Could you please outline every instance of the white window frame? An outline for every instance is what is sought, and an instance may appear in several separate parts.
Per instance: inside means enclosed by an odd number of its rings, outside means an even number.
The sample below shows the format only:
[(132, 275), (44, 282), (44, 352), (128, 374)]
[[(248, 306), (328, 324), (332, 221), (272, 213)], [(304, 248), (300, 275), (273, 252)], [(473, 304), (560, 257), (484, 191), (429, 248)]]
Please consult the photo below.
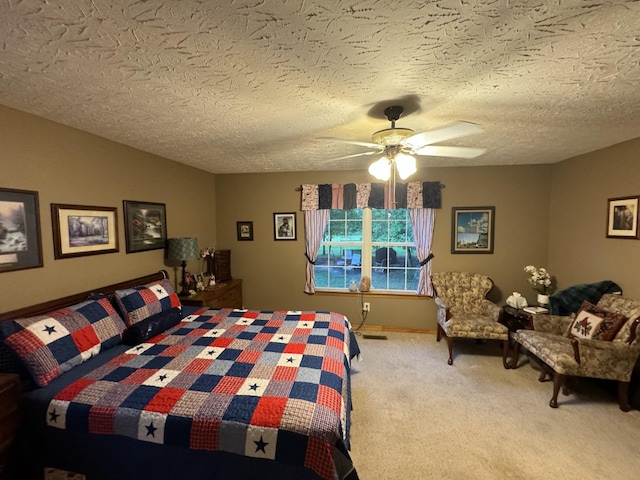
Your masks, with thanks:
[[(371, 290), (367, 293), (374, 294), (389, 294), (400, 295), (415, 294), (416, 288), (409, 290), (373, 288), (373, 268), (372, 259), (377, 248), (384, 247), (403, 247), (416, 249), (416, 242), (395, 242), (391, 243), (377, 242), (373, 242), (372, 238), (373, 226), (373, 217), (371, 208), (367, 207), (362, 209), (362, 242), (347, 241), (343, 242), (322, 242), (320, 248), (326, 245), (330, 252), (332, 246), (337, 246), (344, 250), (354, 247), (354, 249), (361, 249), (361, 276), (368, 275), (372, 280)], [(316, 286), (316, 291), (323, 292), (344, 292), (349, 290), (349, 284), (342, 287), (320, 287)], [(408, 269), (415, 270), (419, 278), (420, 266), (411, 267), (406, 265), (406, 258), (404, 267), (387, 267), (390, 269), (402, 270), (406, 273)], [(412, 228), (409, 220), (407, 217), (408, 228)], [(326, 229), (331, 221), (329, 218)]]

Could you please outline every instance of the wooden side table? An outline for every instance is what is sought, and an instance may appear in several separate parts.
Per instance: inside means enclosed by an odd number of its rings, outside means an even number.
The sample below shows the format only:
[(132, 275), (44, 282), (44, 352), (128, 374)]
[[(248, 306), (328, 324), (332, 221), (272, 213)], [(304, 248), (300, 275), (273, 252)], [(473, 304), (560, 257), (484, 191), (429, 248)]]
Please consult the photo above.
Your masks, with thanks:
[(208, 287), (197, 294), (190, 296), (185, 299), (181, 297), (181, 301), (184, 305), (201, 306), (206, 306), (214, 308), (243, 308), (242, 291), (242, 279), (233, 279), (225, 282), (218, 283), (214, 286)]
[(0, 373), (0, 478), (4, 478), (9, 452), (9, 451), (17, 430), (20, 416), (19, 411), (19, 402), (21, 390), (19, 376), (15, 374), (10, 374)]
[[(498, 321), (509, 329), (509, 333), (522, 329), (526, 329), (533, 330), (533, 314), (526, 312), (523, 310), (514, 308), (508, 305), (503, 305)], [(511, 335), (510, 336), (509, 343), (510, 343), (509, 347), (511, 362), (505, 365), (505, 368), (516, 368), (516, 361), (515, 345), (512, 344)]]

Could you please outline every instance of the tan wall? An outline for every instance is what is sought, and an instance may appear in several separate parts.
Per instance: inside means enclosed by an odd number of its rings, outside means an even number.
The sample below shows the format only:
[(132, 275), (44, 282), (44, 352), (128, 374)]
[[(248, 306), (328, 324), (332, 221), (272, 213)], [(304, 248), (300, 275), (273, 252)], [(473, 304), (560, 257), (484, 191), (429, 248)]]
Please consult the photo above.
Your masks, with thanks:
[[(433, 247), (433, 271), (463, 270), (487, 273), (497, 285), (491, 293), (491, 299), (501, 302), (513, 291), (520, 291), (533, 302), (535, 298), (533, 290), (528, 286), (523, 269), (526, 264), (544, 265), (547, 259), (548, 213), (548, 200), (550, 192), (550, 165), (423, 169), (411, 179), (426, 181), (440, 180), (446, 187), (443, 191), (443, 208), (438, 212)], [(335, 310), (346, 314), (356, 326), (360, 321), (360, 300), (357, 294), (331, 295), (308, 295), (303, 292), (305, 268), (303, 216), (300, 210), (300, 193), (294, 190), (304, 183), (331, 183), (370, 182), (371, 178), (364, 169), (359, 171), (216, 175), (218, 248), (230, 248), (232, 252), (232, 275), (244, 279), (244, 305), (249, 308), (274, 309), (278, 308)], [(451, 209), (455, 206), (496, 206), (495, 254), (451, 254)], [(434, 330), (436, 324), (434, 302), (423, 298), (368, 296), (372, 309), (366, 324)], [(273, 212), (297, 212), (297, 241), (273, 241)], [(236, 241), (236, 221), (254, 221), (254, 242)]]
[[(0, 187), (39, 191), (44, 268), (0, 273), (0, 312), (168, 268), (162, 250), (125, 254), (122, 200), (135, 200), (166, 203), (169, 236), (197, 236), (201, 247), (211, 245), (232, 250), (232, 274), (244, 280), (245, 306), (252, 308), (330, 309), (345, 313), (358, 325), (360, 306), (358, 295), (307, 295), (303, 293), (305, 263), (303, 221), (297, 187), (303, 183), (343, 183), (372, 181), (364, 168), (360, 171), (221, 175), (217, 176), (8, 108), (0, 107)], [(638, 280), (640, 241), (604, 238), (608, 198), (639, 194), (640, 165), (636, 164), (640, 145), (639, 139), (553, 165), (421, 169), (414, 180), (438, 180), (445, 184), (442, 209), (438, 212), (434, 242), (433, 271), (466, 270), (490, 274), (496, 285), (489, 298), (501, 303), (513, 291), (520, 291), (533, 303), (536, 295), (526, 282), (523, 268), (527, 263), (550, 268), (560, 287), (612, 278), (631, 296), (640, 297)], [(54, 260), (50, 203), (108, 206), (117, 207), (120, 253)], [(496, 206), (495, 254), (491, 255), (451, 255), (451, 206)], [(432, 301), (410, 297), (393, 298), (369, 296), (372, 308), (367, 325), (429, 329), (435, 329), (435, 309)], [(273, 241), (273, 212), (297, 212), (297, 242)], [(236, 221), (254, 221), (254, 242), (239, 242), (236, 238)], [(199, 262), (189, 262), (189, 270), (200, 271)]]
[[(122, 201), (129, 200), (166, 203), (168, 236), (197, 236), (202, 247), (215, 242), (215, 226), (216, 220), (214, 175), (37, 117), (0, 106), (0, 144), (2, 148), (0, 159), (0, 187), (38, 191), (39, 197), (44, 267), (17, 271), (0, 273), (0, 311), (6, 311), (158, 271), (163, 268), (173, 272), (164, 259), (164, 249), (126, 254)], [(115, 253), (54, 260), (50, 203), (117, 207), (119, 252)], [(198, 269), (196, 262), (190, 262), (189, 268)]]
[(640, 138), (568, 160), (554, 165), (552, 171), (552, 185), (549, 248), (549, 265), (561, 288), (577, 284), (596, 282), (603, 280), (613, 280), (621, 286), (625, 295), (640, 299), (640, 240), (606, 238), (608, 198), (640, 195)]

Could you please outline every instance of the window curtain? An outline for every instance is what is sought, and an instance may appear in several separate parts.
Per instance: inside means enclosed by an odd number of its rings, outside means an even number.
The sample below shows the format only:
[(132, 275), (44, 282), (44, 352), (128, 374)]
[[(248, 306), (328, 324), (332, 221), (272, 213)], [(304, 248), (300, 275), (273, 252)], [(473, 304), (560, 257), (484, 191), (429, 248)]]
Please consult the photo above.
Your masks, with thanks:
[(424, 208), (420, 209), (409, 209), (410, 217), (419, 261), (421, 266), (418, 285), (417, 294), (422, 295), (426, 295), (432, 297), (434, 292), (431, 280), (431, 274), (430, 261), (433, 257), (431, 250), (432, 241), (436, 215), (436, 209), (430, 208)]
[(344, 210), (367, 207), (381, 209), (406, 208), (410, 210), (410, 215), (418, 256), (421, 266), (417, 294), (433, 296), (433, 287), (431, 283), (431, 274), (430, 261), (433, 257), (431, 249), (436, 210), (441, 208), (441, 193), (442, 185), (437, 181), (432, 182), (410, 182), (406, 184), (396, 183), (393, 190), (388, 183), (342, 184), (302, 184), (301, 208), (305, 216), (305, 241), (307, 265), (305, 292), (315, 293), (314, 268), (330, 209)]
[(330, 211), (329, 209), (318, 209), (316, 210), (308, 210), (304, 211), (305, 238), (305, 255), (307, 260), (306, 269), (306, 280), (304, 292), (312, 294), (315, 293), (315, 285), (314, 266), (322, 240), (328, 219)]

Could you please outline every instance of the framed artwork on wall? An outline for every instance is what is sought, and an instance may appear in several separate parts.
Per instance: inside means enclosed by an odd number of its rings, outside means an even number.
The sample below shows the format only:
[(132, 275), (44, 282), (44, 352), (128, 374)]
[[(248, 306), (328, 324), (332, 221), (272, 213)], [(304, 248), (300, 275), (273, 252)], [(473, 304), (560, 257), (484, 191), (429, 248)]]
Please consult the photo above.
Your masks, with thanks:
[(296, 216), (295, 212), (288, 212), (284, 213), (274, 213), (274, 240), (296, 240)]
[(166, 210), (166, 205), (162, 203), (145, 202), (124, 200), (123, 203), (126, 245), (126, 253), (132, 253), (150, 250), (162, 249), (166, 247), (167, 241)]
[(237, 221), (237, 241), (253, 241), (253, 221)]
[(452, 212), (452, 231), (451, 254), (492, 254), (494, 247), (494, 235), (495, 207), (491, 206), (485, 206), (483, 207), (453, 207)]
[(43, 267), (40, 224), (38, 191), (31, 191), (0, 188), (0, 272), (19, 270), (39, 267)]
[(113, 207), (103, 207), (55, 204), (51, 204), (54, 247), (54, 258), (59, 259), (83, 256), (118, 252), (117, 209)]
[(606, 237), (609, 238), (639, 239), (638, 220), (638, 209), (640, 196), (630, 196), (628, 197), (608, 198), (607, 232)]

